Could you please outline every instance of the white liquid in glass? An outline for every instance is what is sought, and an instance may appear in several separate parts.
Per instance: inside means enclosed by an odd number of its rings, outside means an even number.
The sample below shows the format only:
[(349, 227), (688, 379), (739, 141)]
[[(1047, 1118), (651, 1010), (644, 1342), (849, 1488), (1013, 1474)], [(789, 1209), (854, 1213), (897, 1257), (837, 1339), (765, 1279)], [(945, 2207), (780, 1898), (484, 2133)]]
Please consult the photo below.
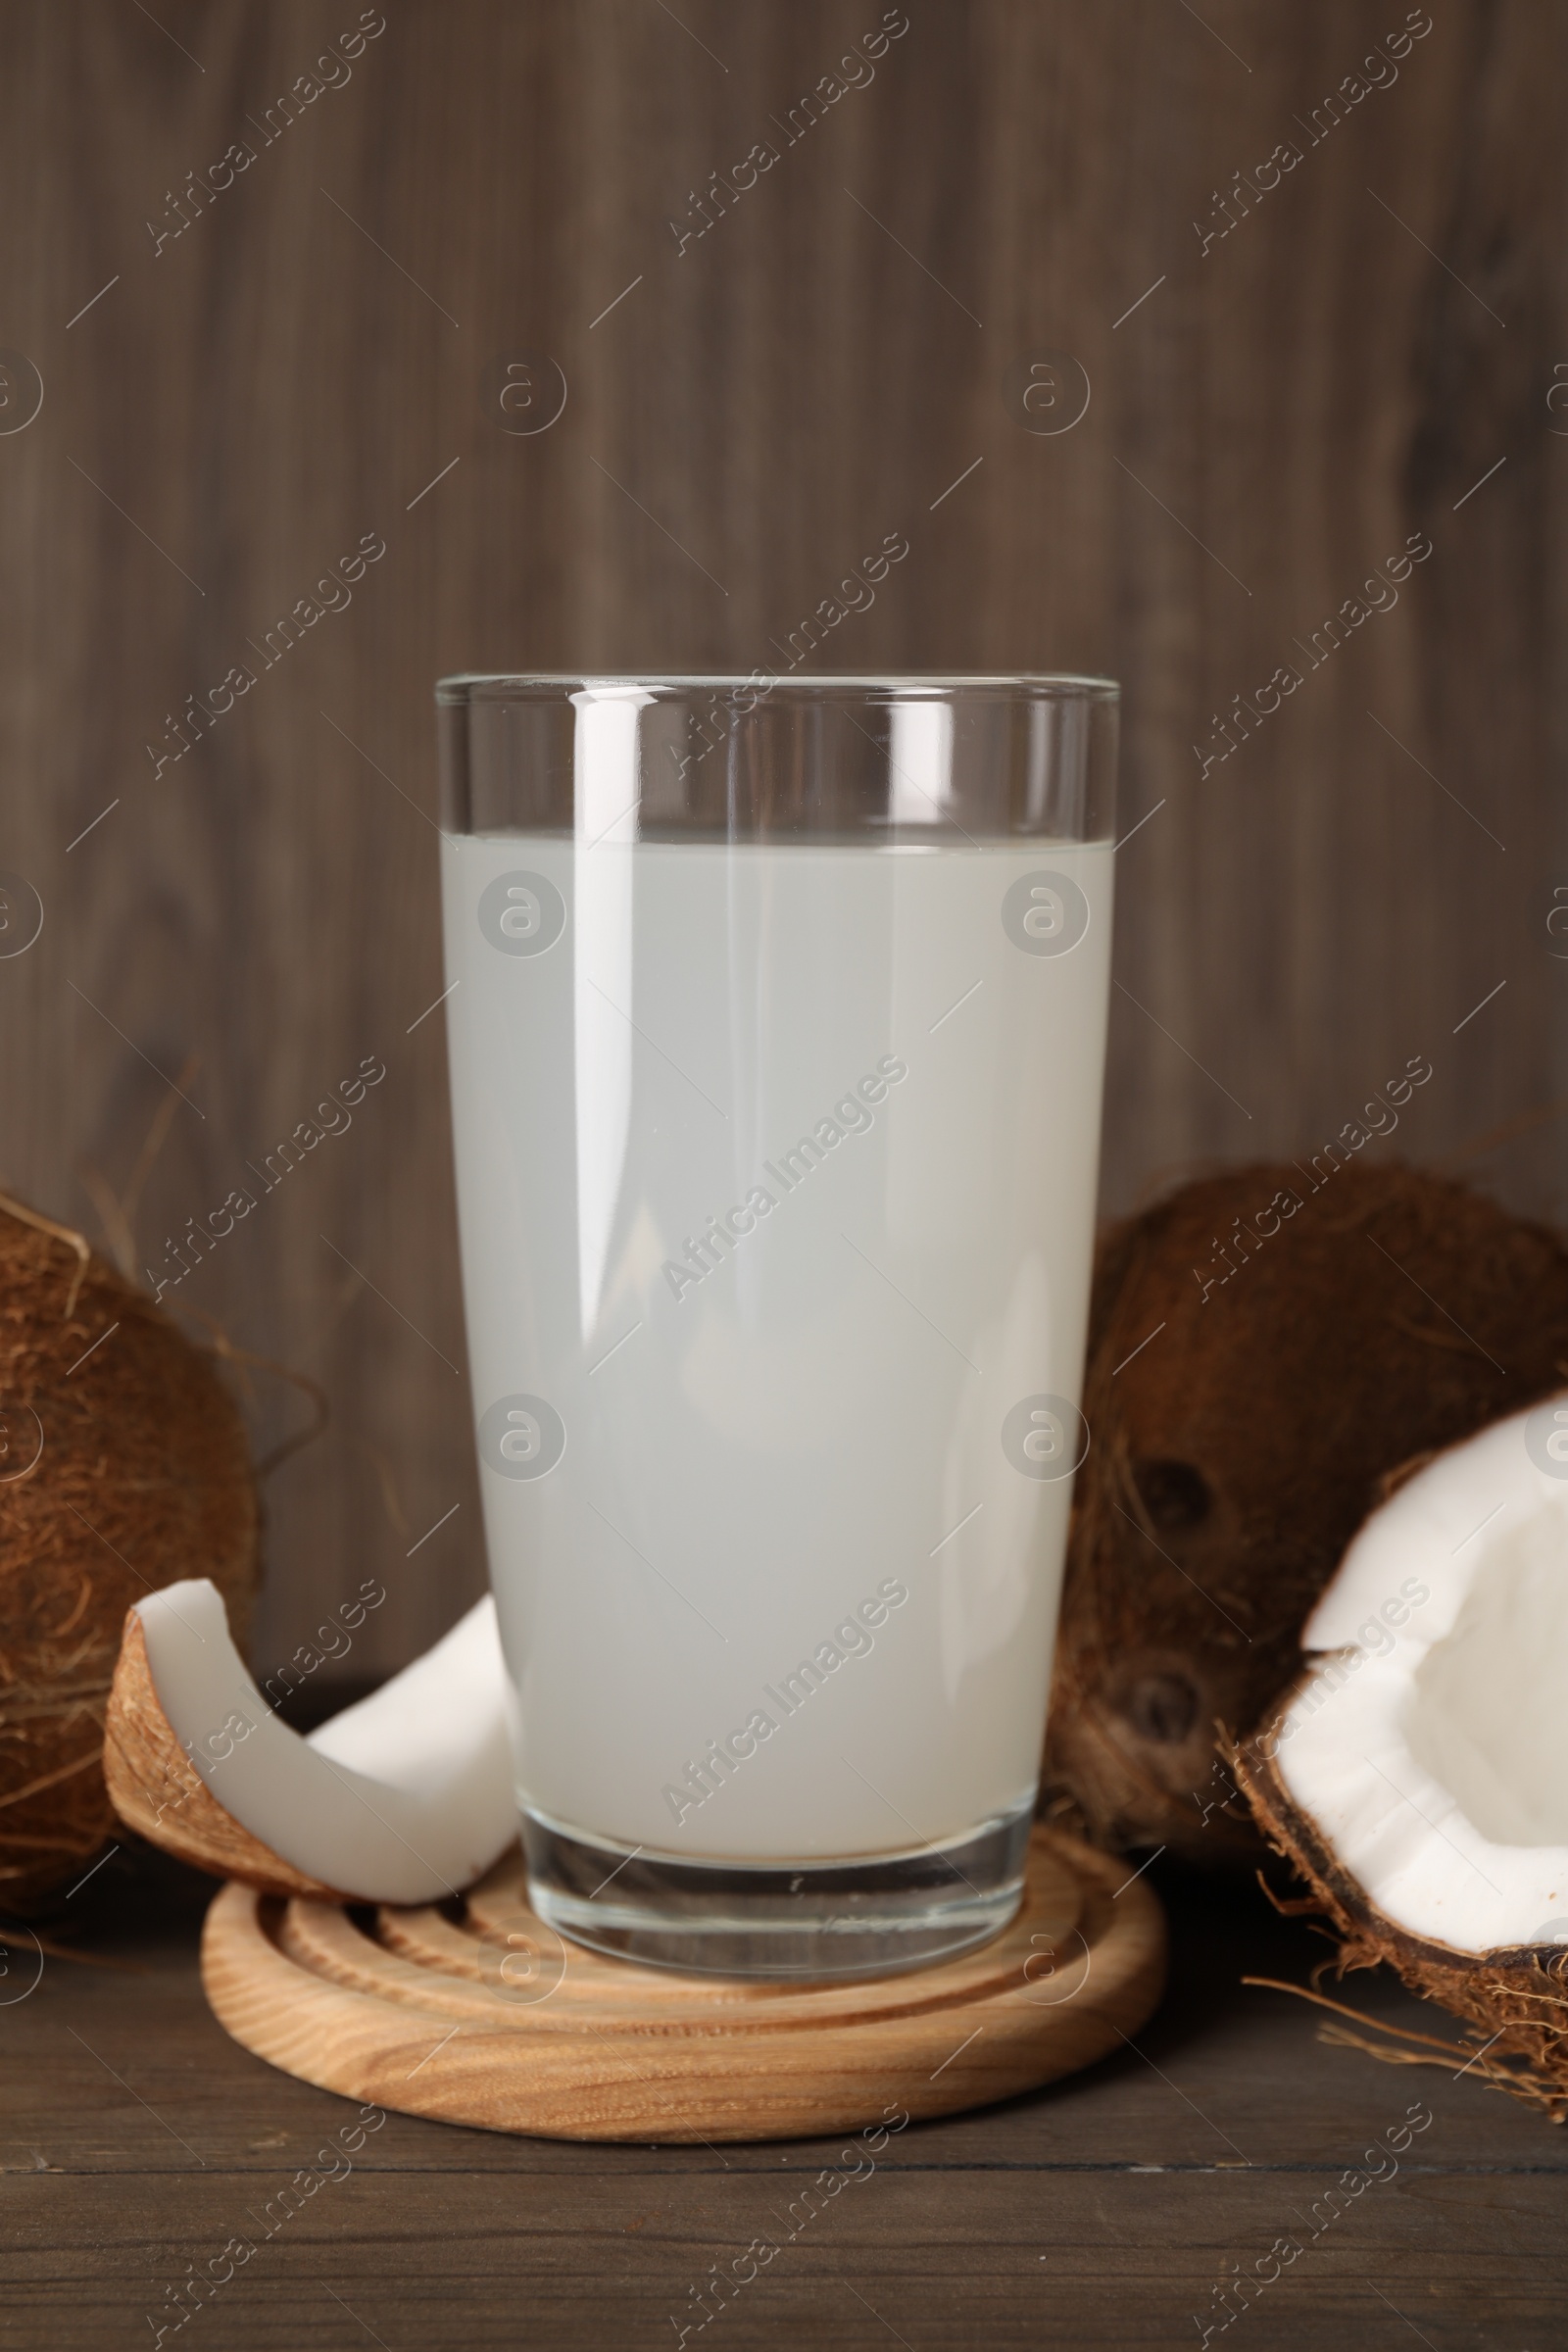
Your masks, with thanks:
[[(1074, 1424), (1038, 1406), (1045, 1395), (1077, 1402), (1090, 1273), (1110, 935), (1111, 850), (1045, 841), (949, 849), (654, 843), (519, 835), (447, 838), (442, 848), (457, 1158), (468, 1338), (490, 1563), (517, 1708), (519, 1798), (558, 1828), (657, 1853), (752, 1861), (894, 1854), (958, 1836), (1033, 1798), (1070, 1490)], [(1063, 895), (1042, 872), (1076, 885), (1088, 929), (1062, 950)]]

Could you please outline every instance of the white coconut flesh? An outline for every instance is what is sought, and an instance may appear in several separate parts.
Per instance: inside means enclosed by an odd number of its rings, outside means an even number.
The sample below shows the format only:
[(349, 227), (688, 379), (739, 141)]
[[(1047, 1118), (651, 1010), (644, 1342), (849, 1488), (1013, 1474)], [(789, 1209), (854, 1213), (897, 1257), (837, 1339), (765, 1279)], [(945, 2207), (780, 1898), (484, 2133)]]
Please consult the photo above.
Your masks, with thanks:
[(493, 1599), (485, 1597), (415, 1663), (304, 1739), (282, 1723), (259, 1690), (230, 1638), (223, 1599), (209, 1579), (176, 1582), (137, 1603), (152, 1680), (163, 1713), (216, 1800), (246, 1830), (304, 1874), (363, 1899), (404, 1904), (429, 1902), (463, 1890), (493, 1865), (518, 1834), (505, 1677)]
[(1315, 1826), (1322, 1845), (1386, 1919), (1414, 1937), (1467, 1953), (1568, 1941), (1568, 1396), (1503, 1421), (1434, 1459), (1365, 1522), (1302, 1632), (1313, 1666), (1263, 1747), (1294, 1805)]

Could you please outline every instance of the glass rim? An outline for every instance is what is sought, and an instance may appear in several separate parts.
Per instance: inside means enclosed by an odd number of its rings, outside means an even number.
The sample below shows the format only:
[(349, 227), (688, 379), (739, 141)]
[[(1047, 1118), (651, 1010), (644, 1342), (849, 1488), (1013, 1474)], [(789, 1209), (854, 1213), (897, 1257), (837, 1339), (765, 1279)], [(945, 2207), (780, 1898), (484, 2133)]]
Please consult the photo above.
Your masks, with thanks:
[(455, 672), (436, 680), (435, 695), (438, 706), (459, 707), (474, 699), (547, 699), (568, 692), (645, 690), (779, 693), (815, 695), (884, 693), (946, 696), (1015, 691), (1042, 699), (1120, 702), (1121, 688), (1118, 680), (1093, 673), (1041, 672), (986, 673), (913, 671), (879, 673), (776, 673), (760, 667), (744, 673), (614, 672)]

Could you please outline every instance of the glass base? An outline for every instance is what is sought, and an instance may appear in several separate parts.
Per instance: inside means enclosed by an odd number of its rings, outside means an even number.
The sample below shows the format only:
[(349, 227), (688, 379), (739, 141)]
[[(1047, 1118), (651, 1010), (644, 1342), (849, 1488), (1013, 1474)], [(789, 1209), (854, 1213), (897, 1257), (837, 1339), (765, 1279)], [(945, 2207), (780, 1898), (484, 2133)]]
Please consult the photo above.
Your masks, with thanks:
[(1032, 1801), (939, 1846), (851, 1861), (752, 1864), (683, 1858), (623, 1847), (565, 1829), (523, 1807), (522, 1828), (530, 1905), (559, 1934), (606, 1954), (671, 1969), (753, 1979), (814, 1980), (886, 1975), (945, 1962), (989, 1940), (1008, 1924), (1021, 1900), (1033, 1813)]

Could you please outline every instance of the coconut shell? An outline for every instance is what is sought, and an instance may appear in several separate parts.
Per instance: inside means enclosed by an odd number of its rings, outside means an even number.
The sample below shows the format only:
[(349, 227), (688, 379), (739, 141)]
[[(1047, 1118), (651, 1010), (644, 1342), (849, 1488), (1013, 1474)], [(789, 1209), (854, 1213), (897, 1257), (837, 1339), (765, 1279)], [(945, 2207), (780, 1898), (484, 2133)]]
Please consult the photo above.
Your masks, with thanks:
[(243, 1423), (211, 1356), (194, 1346), (151, 1299), (69, 1237), (0, 1205), (0, 1912), (31, 1909), (81, 1876), (116, 1831), (102, 1767), (104, 1717), (127, 1606), (148, 1591), (187, 1576), (209, 1575), (223, 1593), (232, 1621), (244, 1625), (257, 1578), (259, 1508)]
[(195, 1769), (164, 1712), (152, 1675), (141, 1617), (133, 1608), (127, 1613), (108, 1705), (103, 1749), (104, 1776), (115, 1811), (122, 1822), (147, 1840), (219, 1878), (236, 1879), (270, 1895), (330, 1901), (354, 1899), (296, 1869), (243, 1827), (215, 1796)]
[(1046, 1753), (1046, 1802), (1102, 1843), (1166, 1845), (1197, 1860), (1257, 1859), (1257, 1835), (1214, 1746), (1218, 1725), (1243, 1738), (1271, 1716), (1303, 1663), (1298, 1634), (1357, 1528), (1404, 1466), (1548, 1394), (1568, 1379), (1568, 1256), (1555, 1237), (1458, 1184), (1404, 1167), (1255, 1165), (1191, 1184), (1103, 1235), (1097, 1257), (1084, 1401), (1092, 1442), (1076, 1485)]
[[(1474, 2049), (1451, 2050), (1442, 2061), (1343, 2034), (1334, 2037), (1397, 2063), (1445, 2063), (1452, 2071), (1472, 2072), (1542, 2109), (1556, 2123), (1568, 2121), (1568, 1946), (1511, 1946), (1476, 1955), (1414, 1936), (1382, 1914), (1335, 1856), (1314, 1820), (1295, 1803), (1276, 1767), (1266, 1739), (1227, 1748), (1228, 1765), (1269, 1844), (1292, 1863), (1312, 1889), (1311, 1899), (1284, 1907), (1317, 1911), (1331, 1923), (1339, 1937), (1338, 1974), (1384, 1964), (1391, 1966), (1409, 1989), (1479, 2030)], [(1412, 2044), (1430, 2037), (1400, 2035)]]

